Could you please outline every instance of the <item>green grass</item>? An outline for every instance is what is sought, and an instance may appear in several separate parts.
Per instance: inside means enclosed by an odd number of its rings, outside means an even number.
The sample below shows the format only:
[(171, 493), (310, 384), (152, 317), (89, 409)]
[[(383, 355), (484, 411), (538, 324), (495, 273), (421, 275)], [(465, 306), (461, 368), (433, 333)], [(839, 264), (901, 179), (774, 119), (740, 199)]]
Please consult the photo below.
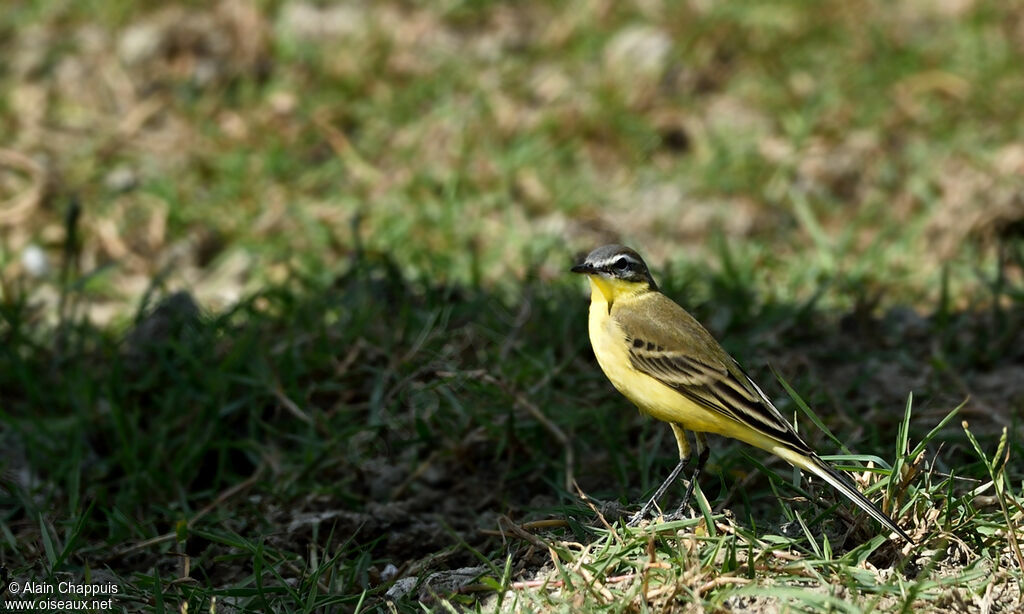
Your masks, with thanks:
[[(341, 29), (323, 37), (295, 25), (297, 2), (263, 1), (235, 13), (190, 2), (175, 17), (158, 3), (71, 3), (39, 0), (0, 13), (0, 129), (7, 136), (0, 162), (0, 563), (16, 581), (113, 583), (116, 606), (131, 611), (424, 611), (947, 611), (1019, 606), (1021, 463), (1024, 261), (1020, 235), (1022, 63), (1019, 7), (1004, 3), (777, 3), (381, 2), (344, 4)], [(691, 519), (627, 529), (621, 521), (658, 485), (676, 460), (669, 429), (639, 416), (604, 379), (588, 348), (584, 291), (567, 270), (576, 253), (613, 240), (632, 244), (649, 259), (664, 290), (704, 322), (823, 454), (845, 469), (921, 543), (914, 548), (883, 540), (875, 526), (828, 490), (760, 451), (716, 438)], [(132, 64), (122, 56), (126, 33), (141, 25), (166, 34), (167, 47)], [(629, 37), (665, 50), (651, 74), (615, 54)], [(35, 185), (42, 195), (15, 221), (4, 207)], [(48, 255), (49, 270), (33, 275), (21, 260), (32, 245)], [(75, 224), (64, 221), (72, 197), (83, 207)], [(313, 25), (331, 26), (328, 10)]]
[[(2, 407), (7, 467), (28, 473), (5, 481), (6, 564), (18, 577), (57, 578), (61, 572), (110, 574), (120, 588), (119, 603), (160, 609), (159, 600), (205, 610), (212, 600), (250, 610), (309, 610), (333, 605), (379, 607), (390, 584), (379, 575), (389, 563), (422, 579), (437, 571), (484, 565), (482, 584), (457, 598), (441, 590), (435, 599), (473, 604), (498, 588), (502, 601), (531, 609), (632, 602), (653, 605), (697, 599), (707, 608), (779, 599), (813, 609), (841, 598), (852, 611), (937, 603), (951, 585), (979, 594), (1001, 577), (976, 571), (984, 558), (951, 578), (931, 571), (948, 556), (940, 544), (1002, 555), (998, 529), (1017, 504), (1003, 464), (992, 465), (983, 448), (965, 449), (958, 431), (925, 432), (937, 423), (892, 408), (861, 406), (867, 438), (848, 447), (877, 454), (875, 466), (912, 466), (904, 481), (875, 484), (922, 546), (899, 551), (862, 520), (848, 526), (846, 510), (783, 503), (833, 498), (832, 493), (792, 482), (791, 471), (734, 442), (716, 441), (703, 493), (711, 505), (697, 519), (633, 529), (607, 526), (564, 485), (566, 470), (597, 501), (633, 503), (659, 483), (674, 453), (665, 427), (640, 419), (608, 386), (587, 351), (583, 300), (574, 284), (530, 281), (516, 297), (499, 297), (478, 288), (404, 278), (389, 259), (366, 254), (326, 285), (299, 278), (251, 297), (225, 313), (199, 316), (177, 305), (141, 319), (151, 336), (120, 341), (85, 323), (67, 328), (59, 353), (27, 304), (6, 306), (0, 387), (12, 392)], [(728, 323), (728, 340), (753, 339), (769, 330), (827, 330), (828, 317), (806, 307), (738, 301), (730, 280), (695, 271), (666, 280), (667, 292), (699, 287), (696, 312), (706, 317), (712, 305), (744, 305)], [(516, 520), (565, 519), (564, 528), (543, 530), (536, 538), (557, 554), (493, 537), (500, 513)], [(566, 433), (578, 463), (567, 468), (561, 442), (526, 410), (532, 405)], [(969, 493), (985, 491), (974, 480), (996, 480), (995, 500), (1006, 509), (976, 508)], [(761, 382), (771, 381), (762, 364), (750, 363)], [(864, 561), (895, 573), (879, 577)], [(731, 501), (727, 512), (713, 504), (724, 497)], [(430, 582), (411, 594), (429, 596)], [(996, 458), (1011, 452), (1004, 439)], [(899, 426), (899, 439), (881, 435)], [(738, 345), (740, 355), (760, 350)]]

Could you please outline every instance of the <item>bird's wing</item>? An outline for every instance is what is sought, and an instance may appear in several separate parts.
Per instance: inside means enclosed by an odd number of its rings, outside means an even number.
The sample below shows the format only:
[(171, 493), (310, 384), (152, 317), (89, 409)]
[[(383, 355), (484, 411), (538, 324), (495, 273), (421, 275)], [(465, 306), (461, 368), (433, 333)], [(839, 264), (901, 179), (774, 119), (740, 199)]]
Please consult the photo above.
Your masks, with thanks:
[(814, 454), (763, 393), (716, 341), (691, 315), (661, 293), (655, 292), (638, 300), (650, 301), (643, 309), (618, 310), (613, 316), (625, 334), (633, 367), (672, 388), (698, 404), (777, 440), (801, 452)]

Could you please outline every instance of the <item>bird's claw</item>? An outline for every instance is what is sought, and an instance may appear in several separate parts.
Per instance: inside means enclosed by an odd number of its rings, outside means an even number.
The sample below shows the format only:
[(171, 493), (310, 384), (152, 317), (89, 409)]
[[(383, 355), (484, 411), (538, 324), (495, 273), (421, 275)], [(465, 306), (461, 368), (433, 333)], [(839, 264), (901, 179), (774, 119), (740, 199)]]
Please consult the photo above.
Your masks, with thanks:
[[(688, 519), (692, 516), (693, 510), (690, 506), (684, 505), (678, 508), (675, 512), (668, 514), (661, 514), (661, 522), (667, 522)], [(638, 526), (647, 516), (648, 510), (642, 509), (631, 516), (627, 522), (627, 526), (632, 527)]]
[(680, 520), (689, 519), (693, 510), (688, 506), (679, 507), (675, 512), (664, 516), (664, 522), (670, 522)]
[(644, 519), (646, 515), (646, 510), (641, 510), (631, 516), (627, 522), (627, 526), (631, 527), (635, 527), (639, 525)]

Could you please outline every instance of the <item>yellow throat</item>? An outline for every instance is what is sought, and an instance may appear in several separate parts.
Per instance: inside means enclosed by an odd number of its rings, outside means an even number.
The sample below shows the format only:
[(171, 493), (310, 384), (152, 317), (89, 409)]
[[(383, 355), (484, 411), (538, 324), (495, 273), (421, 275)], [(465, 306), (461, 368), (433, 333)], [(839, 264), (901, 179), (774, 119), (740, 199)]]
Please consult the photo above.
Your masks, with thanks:
[(647, 283), (632, 282), (595, 275), (587, 275), (591, 285), (591, 302), (596, 303), (607, 303), (609, 311), (615, 300), (631, 297), (649, 291)]

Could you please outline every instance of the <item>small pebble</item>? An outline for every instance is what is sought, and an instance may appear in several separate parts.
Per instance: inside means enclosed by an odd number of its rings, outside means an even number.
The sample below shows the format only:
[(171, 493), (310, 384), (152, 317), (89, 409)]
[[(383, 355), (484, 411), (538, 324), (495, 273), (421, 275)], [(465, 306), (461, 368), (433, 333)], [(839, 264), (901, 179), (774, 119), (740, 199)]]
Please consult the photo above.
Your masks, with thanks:
[(31, 243), (24, 248), (21, 255), (21, 262), (24, 269), (30, 276), (38, 278), (46, 275), (50, 270), (49, 260), (45, 251), (38, 245)]
[(128, 166), (121, 165), (116, 167), (106, 174), (104, 181), (105, 186), (110, 190), (114, 192), (124, 192), (136, 187), (138, 181), (135, 172)]

